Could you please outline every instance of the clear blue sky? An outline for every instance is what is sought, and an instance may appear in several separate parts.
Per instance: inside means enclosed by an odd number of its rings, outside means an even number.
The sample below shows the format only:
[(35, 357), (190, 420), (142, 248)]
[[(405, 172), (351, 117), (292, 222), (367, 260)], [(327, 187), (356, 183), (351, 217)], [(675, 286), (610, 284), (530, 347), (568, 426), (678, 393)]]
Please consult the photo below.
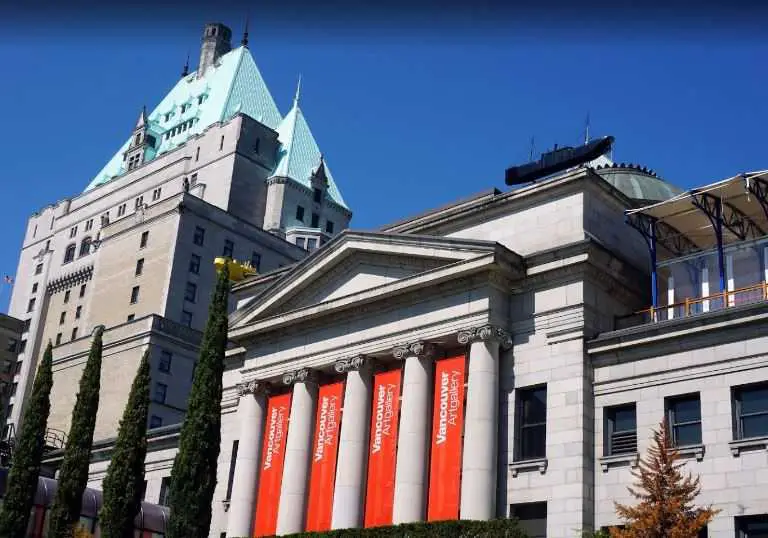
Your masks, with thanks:
[[(586, 113), (591, 114), (592, 134), (616, 136), (614, 160), (645, 164), (676, 185), (690, 188), (750, 170), (768, 168), (765, 147), (768, 107), (766, 97), (768, 38), (753, 31), (657, 28), (648, 21), (628, 28), (614, 22), (578, 25), (579, 29), (510, 22), (508, 28), (435, 27), (431, 32), (382, 25), (348, 31), (318, 25), (262, 22), (252, 15), (250, 48), (283, 114), (288, 110), (299, 72), (303, 76), (302, 107), (348, 204), (354, 209), (353, 228), (370, 229), (494, 186), (502, 188), (505, 167), (527, 160), (532, 135), (538, 150), (581, 141)], [(1, 273), (14, 275), (27, 216), (47, 204), (79, 193), (126, 138), (142, 105), (152, 108), (176, 81), (188, 49), (195, 65), (202, 25), (212, 17), (230, 25), (238, 42), (242, 31), (241, 16), (208, 12), (169, 27), (113, 25), (105, 20), (77, 26), (13, 26), (0, 29), (2, 127), (0, 131), (0, 179), (3, 189)], [(8, 290), (0, 298), (0, 311), (6, 308)]]

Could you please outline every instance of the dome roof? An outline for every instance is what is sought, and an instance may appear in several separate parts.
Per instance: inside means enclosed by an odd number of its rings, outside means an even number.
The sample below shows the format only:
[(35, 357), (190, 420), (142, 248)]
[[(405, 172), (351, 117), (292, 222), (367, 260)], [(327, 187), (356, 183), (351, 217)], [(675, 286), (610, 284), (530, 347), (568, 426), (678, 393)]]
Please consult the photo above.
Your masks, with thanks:
[(618, 164), (613, 163), (593, 167), (594, 171), (603, 179), (630, 199), (653, 202), (670, 199), (683, 191), (660, 178), (652, 171), (638, 165), (622, 163)]

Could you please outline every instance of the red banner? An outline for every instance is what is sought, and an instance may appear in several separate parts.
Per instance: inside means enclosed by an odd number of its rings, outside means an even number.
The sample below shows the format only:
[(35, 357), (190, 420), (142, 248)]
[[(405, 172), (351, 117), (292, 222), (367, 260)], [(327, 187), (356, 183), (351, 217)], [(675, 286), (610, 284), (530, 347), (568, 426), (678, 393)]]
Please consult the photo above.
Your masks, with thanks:
[(330, 530), (331, 526), (336, 467), (344, 386), (343, 381), (319, 387), (317, 413), (311, 467), (306, 530), (316, 532)]
[(435, 379), (433, 425), (431, 452), (429, 492), (427, 517), (428, 521), (458, 519), (460, 503), (460, 486), (462, 455), (462, 440), (464, 409), (464, 386), (466, 361), (464, 355), (437, 361), (435, 365)]
[(365, 528), (392, 524), (394, 499), (396, 459), (399, 413), (399, 401), (401, 389), (401, 369), (378, 374), (374, 377), (373, 398), (366, 498), (364, 524)]
[(276, 533), (277, 519), (285, 454), (285, 448), (291, 404), (291, 393), (269, 397), (268, 401), (261, 462), (257, 501), (254, 522), (253, 537), (272, 536)]

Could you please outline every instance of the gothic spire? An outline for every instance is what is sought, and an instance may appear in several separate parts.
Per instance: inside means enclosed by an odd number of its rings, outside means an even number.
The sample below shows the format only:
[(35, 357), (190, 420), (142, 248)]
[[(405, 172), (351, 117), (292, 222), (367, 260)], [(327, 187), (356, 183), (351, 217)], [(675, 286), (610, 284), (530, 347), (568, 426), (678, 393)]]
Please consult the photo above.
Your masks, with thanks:
[(294, 107), (298, 107), (299, 100), (300, 98), (301, 86), (301, 82), (302, 78), (300, 73), (299, 75), (293, 105)]
[(181, 76), (186, 77), (189, 73), (189, 58), (190, 56), (188, 51), (187, 53), (186, 62), (185, 62)]
[(248, 30), (249, 18), (250, 17), (246, 16), (245, 25), (243, 35), (241, 42), (242, 46), (247, 48), (248, 46)]

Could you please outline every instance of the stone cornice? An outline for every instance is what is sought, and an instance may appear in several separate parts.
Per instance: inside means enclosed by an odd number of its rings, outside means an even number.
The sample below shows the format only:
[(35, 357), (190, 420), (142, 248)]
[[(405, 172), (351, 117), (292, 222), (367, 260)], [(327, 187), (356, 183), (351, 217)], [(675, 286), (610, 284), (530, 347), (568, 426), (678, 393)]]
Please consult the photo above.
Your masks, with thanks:
[(59, 292), (88, 281), (92, 278), (94, 266), (92, 264), (81, 268), (50, 281), (46, 287), (47, 293), (52, 294)]
[(236, 387), (238, 396), (241, 397), (249, 395), (254, 396), (268, 395), (271, 390), (271, 385), (267, 382), (255, 380), (249, 380), (249, 381), (238, 383)]
[(486, 341), (498, 341), (500, 345), (503, 349), (510, 349), (513, 345), (513, 339), (507, 330), (497, 326), (489, 325), (470, 328), (459, 331), (457, 337), (459, 344), (466, 345), (473, 342)]

